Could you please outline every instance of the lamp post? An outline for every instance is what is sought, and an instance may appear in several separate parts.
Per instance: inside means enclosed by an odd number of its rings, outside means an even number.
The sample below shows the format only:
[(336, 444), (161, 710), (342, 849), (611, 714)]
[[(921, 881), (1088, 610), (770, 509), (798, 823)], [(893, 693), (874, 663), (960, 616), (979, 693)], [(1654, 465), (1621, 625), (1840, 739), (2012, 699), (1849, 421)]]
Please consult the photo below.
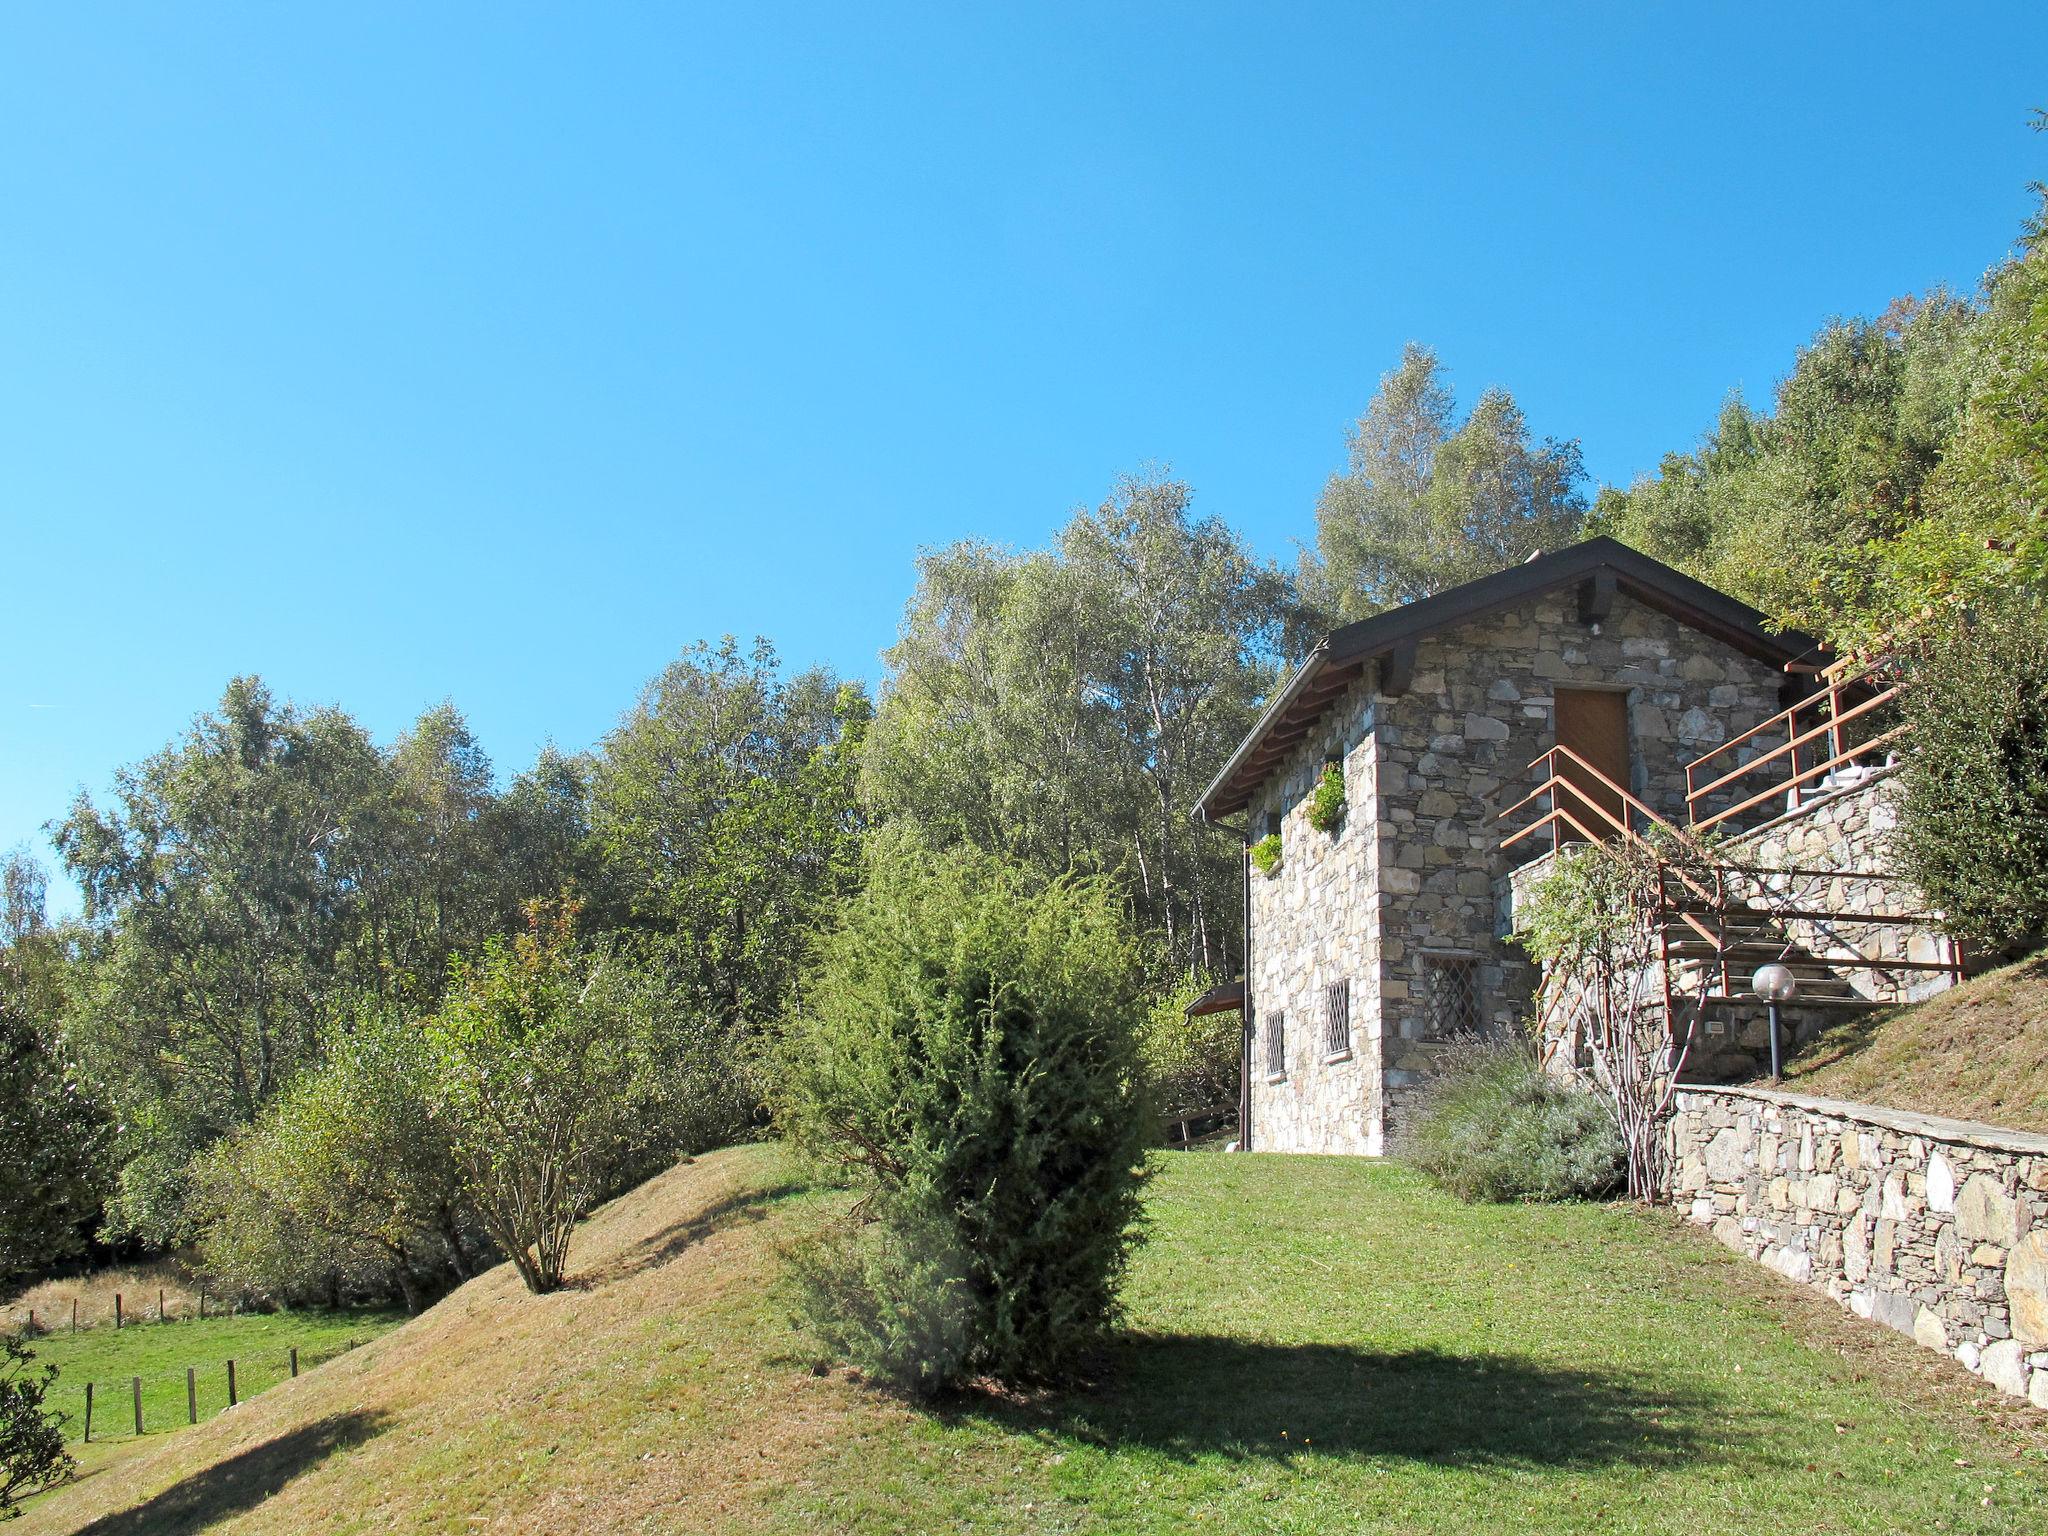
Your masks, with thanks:
[(1771, 1077), (1775, 1082), (1781, 1075), (1779, 1036), (1781, 1004), (1794, 1000), (1798, 992), (1798, 980), (1790, 968), (1774, 961), (1757, 969), (1752, 978), (1753, 993), (1768, 1004), (1770, 1065)]

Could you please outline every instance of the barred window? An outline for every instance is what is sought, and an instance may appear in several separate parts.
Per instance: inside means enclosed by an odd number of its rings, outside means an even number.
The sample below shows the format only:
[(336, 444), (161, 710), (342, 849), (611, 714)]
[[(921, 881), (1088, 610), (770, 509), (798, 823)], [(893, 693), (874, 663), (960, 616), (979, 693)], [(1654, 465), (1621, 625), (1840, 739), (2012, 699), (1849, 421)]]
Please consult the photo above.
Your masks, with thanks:
[(1324, 1049), (1326, 1055), (1337, 1055), (1351, 1050), (1350, 985), (1348, 979), (1327, 984), (1324, 989), (1325, 1028)]
[(1480, 1032), (1482, 1023), (1479, 993), (1479, 962), (1476, 957), (1431, 955), (1424, 957), (1424, 1019), (1426, 1034), (1433, 1038)]
[(1266, 1026), (1265, 1043), (1265, 1070), (1269, 1076), (1279, 1076), (1285, 1073), (1285, 1012), (1277, 1011), (1270, 1015)]

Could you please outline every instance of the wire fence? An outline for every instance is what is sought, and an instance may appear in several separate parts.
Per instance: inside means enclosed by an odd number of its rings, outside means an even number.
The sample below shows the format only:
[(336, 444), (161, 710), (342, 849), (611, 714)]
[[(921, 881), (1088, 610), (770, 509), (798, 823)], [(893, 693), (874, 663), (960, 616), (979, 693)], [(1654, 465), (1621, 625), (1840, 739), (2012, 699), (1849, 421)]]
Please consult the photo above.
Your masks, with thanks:
[(117, 1441), (181, 1428), (214, 1416), (325, 1361), (350, 1351), (370, 1340), (354, 1337), (312, 1349), (292, 1347), (254, 1351), (204, 1364), (105, 1379), (74, 1378), (61, 1372), (44, 1401), (61, 1415), (68, 1443)]
[(194, 1294), (175, 1293), (164, 1287), (154, 1287), (138, 1292), (113, 1291), (107, 1294), (12, 1305), (0, 1312), (0, 1331), (21, 1333), (29, 1337), (82, 1332), (105, 1327), (121, 1329), (147, 1323), (205, 1320), (241, 1315), (244, 1309), (238, 1296), (224, 1299), (202, 1290)]

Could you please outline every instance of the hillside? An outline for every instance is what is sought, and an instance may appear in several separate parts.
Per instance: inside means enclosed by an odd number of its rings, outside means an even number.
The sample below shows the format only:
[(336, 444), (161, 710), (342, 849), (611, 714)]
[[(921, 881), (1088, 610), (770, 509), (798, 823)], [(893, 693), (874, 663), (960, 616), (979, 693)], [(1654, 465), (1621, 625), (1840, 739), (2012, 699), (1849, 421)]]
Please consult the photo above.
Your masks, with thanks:
[(1984, 975), (1921, 1004), (1847, 1020), (1803, 1047), (1786, 1068), (1787, 1087), (1801, 1092), (2048, 1133), (2048, 954)]
[(1606, 1207), (1462, 1207), (1398, 1166), (1322, 1158), (1167, 1156), (1149, 1192), (1152, 1237), (1131, 1275), (1131, 1331), (1091, 1390), (1026, 1398), (984, 1395), (921, 1413), (813, 1364), (772, 1295), (778, 1243), (826, 1207), (771, 1148), (733, 1149), (663, 1175), (597, 1214), (578, 1239), (575, 1290), (531, 1299), (501, 1267), (382, 1339), (45, 1500), (17, 1530), (122, 1536), (343, 1531), (746, 1532), (1563, 1531), (1599, 1520), (1643, 1532), (2021, 1530), (2048, 1495), (2048, 1426), (1947, 1362), (1739, 1259), (1668, 1217)]

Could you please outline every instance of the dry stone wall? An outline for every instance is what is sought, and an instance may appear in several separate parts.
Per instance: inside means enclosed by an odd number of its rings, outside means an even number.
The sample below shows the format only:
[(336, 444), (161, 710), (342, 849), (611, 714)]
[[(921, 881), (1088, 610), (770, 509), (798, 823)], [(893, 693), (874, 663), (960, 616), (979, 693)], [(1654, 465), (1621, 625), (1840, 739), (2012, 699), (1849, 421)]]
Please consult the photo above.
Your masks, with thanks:
[(1950, 1356), (2006, 1392), (2048, 1409), (2048, 1136), (1761, 1089), (1683, 1089), (1671, 1124), (1672, 1198), (1680, 1209), (1726, 1244), (1795, 1280), (1824, 1292), (1859, 1316), (1878, 1321)]

